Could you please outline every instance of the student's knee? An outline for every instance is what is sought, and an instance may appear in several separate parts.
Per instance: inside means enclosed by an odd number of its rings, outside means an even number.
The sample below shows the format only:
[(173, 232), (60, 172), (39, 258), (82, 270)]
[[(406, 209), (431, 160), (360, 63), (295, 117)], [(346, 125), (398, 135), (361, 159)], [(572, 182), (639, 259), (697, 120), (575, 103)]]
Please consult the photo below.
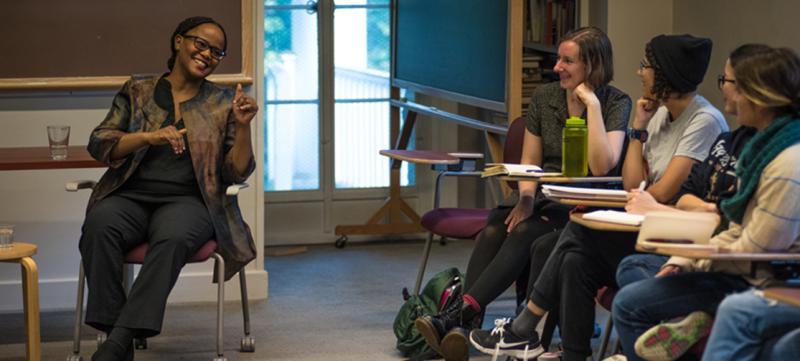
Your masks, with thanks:
[(717, 315), (727, 317), (734, 317), (738, 315), (743, 315), (749, 313), (758, 308), (760, 304), (765, 303), (765, 301), (751, 291), (747, 292), (739, 293), (727, 296), (720, 304), (717, 310)]

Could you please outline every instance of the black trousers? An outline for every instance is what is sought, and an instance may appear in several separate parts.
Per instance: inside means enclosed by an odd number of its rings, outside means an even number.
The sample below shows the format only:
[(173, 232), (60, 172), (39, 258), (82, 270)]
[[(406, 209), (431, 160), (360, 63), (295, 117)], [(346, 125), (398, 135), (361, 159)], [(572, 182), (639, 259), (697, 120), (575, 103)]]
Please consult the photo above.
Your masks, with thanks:
[[(135, 329), (138, 337), (150, 337), (160, 333), (167, 298), (176, 281), (181, 269), (192, 255), (207, 241), (212, 238), (214, 233), (208, 212), (202, 200), (194, 196), (151, 197), (122, 193), (103, 199), (88, 213), (83, 226), (79, 245), (88, 286), (88, 295), (85, 321), (88, 325), (107, 332), (115, 326)], [(124, 254), (143, 242), (149, 242), (149, 251), (127, 297), (122, 286)]]
[(590, 342), (594, 330), (595, 308), (595, 296), (598, 289), (604, 286), (616, 287), (615, 274), (617, 266), (624, 257), (635, 252), (636, 233), (628, 232), (614, 232), (594, 231), (570, 221), (563, 230), (555, 247), (550, 255), (533, 287), (530, 298), (536, 305), (545, 310), (556, 312), (559, 316), (559, 324), (565, 360), (584, 360), (592, 354)]
[[(478, 236), (468, 264), (465, 283), (465, 294), (472, 296), (483, 307), (494, 300), (514, 282), (519, 280), (518, 288), (523, 289), (527, 286), (529, 265), (538, 262), (544, 263), (557, 238), (558, 233), (568, 220), (568, 208), (545, 200), (546, 204), (536, 206), (532, 216), (521, 222), (510, 232), (506, 232), (507, 226), (504, 222), (513, 207), (498, 207), (491, 211), (485, 228)], [(531, 259), (532, 249), (536, 250), (536, 257)]]

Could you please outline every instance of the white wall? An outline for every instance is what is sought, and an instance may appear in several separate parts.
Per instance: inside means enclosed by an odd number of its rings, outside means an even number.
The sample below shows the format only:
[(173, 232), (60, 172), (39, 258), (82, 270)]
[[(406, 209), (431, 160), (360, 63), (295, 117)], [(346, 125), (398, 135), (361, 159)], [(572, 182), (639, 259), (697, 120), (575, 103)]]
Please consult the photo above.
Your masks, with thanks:
[[(73, 309), (74, 305), (79, 259), (77, 246), (85, 208), (90, 192), (68, 193), (63, 190), (65, 182), (77, 179), (100, 179), (103, 169), (73, 169), (68, 170), (0, 171), (0, 223), (15, 224), (15, 240), (37, 244), (39, 250), (34, 259), (39, 266), (40, 300), (42, 310)], [(89, 133), (105, 116), (115, 91), (0, 93), (0, 147), (47, 146), (46, 128), (47, 124), (63, 124), (71, 126), (70, 145), (87, 145)], [(267, 276), (263, 262), (263, 163), (258, 155), (263, 154), (263, 140), (256, 136), (254, 150), (259, 166), (248, 182), (252, 186), (241, 193), (239, 200), (244, 217), (255, 233), (257, 257), (247, 268), (248, 290), (251, 299), (264, 299), (267, 295)], [(169, 302), (192, 302), (216, 300), (216, 291), (211, 282), (212, 262), (207, 264), (189, 265), (184, 269)], [(19, 267), (12, 264), (0, 264), (0, 312), (15, 312), (21, 310), (22, 302)], [(263, 48), (263, 21), (254, 21), (256, 43)], [(247, 89), (251, 96), (259, 100), (263, 86), (261, 77), (256, 77), (257, 86)], [(238, 282), (229, 282), (227, 296), (229, 300), (239, 299)], [(263, 122), (258, 121), (262, 117), (258, 114), (253, 122), (253, 135), (263, 134)], [(259, 12), (263, 14), (263, 6), (254, 6)], [(257, 20), (264, 15), (252, 14)]]

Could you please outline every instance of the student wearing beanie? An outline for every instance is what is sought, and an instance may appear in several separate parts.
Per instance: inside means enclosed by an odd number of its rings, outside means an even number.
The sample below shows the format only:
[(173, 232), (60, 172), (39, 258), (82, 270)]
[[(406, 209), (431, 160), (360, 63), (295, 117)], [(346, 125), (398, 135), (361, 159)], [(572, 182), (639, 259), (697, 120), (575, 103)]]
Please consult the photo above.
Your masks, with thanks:
[[(717, 135), (729, 129), (722, 114), (695, 91), (703, 79), (709, 62), (712, 44), (710, 40), (686, 35), (660, 35), (647, 44), (645, 56), (637, 73), (642, 79), (643, 93), (636, 103), (635, 117), (629, 132), (630, 140), (623, 167), (623, 184), (626, 189), (637, 189), (642, 181), (646, 181), (648, 193), (660, 203), (670, 203), (678, 194), (681, 184), (687, 179), (693, 165), (704, 159)], [(622, 258), (634, 253), (636, 234), (627, 232), (608, 232), (592, 230), (570, 221), (565, 227), (534, 285), (526, 307), (513, 321), (506, 319), (495, 320), (495, 329), (473, 331), (470, 336), (471, 343), (480, 351), (497, 356), (510, 356), (526, 360), (533, 360), (543, 351), (535, 327), (547, 312), (558, 314), (564, 360), (585, 360), (592, 355), (591, 342), (595, 312), (594, 297), (598, 289), (605, 286), (616, 287), (615, 271)]]

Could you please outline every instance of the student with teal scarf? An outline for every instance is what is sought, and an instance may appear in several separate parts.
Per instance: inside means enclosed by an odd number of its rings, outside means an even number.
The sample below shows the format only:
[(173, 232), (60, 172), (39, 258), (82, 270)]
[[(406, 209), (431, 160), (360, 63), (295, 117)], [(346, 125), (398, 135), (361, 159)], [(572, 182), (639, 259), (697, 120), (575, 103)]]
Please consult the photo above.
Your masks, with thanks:
[[(736, 169), (739, 185), (735, 194), (721, 203), (721, 209), (730, 220), (729, 228), (711, 239), (710, 243), (730, 252), (800, 252), (800, 166), (800, 97), (800, 59), (791, 48), (770, 48), (741, 60), (734, 67), (728, 62), (721, 80), (726, 87), (734, 86), (733, 97), (739, 124), (756, 128), (757, 132), (742, 151)], [(775, 279), (770, 269), (758, 268), (752, 275), (749, 262), (694, 260), (672, 256), (664, 266), (673, 269), (671, 274), (630, 284), (616, 295), (612, 313), (627, 360), (651, 359), (670, 360), (679, 357), (701, 334), (702, 322), (684, 322), (673, 327), (656, 326), (661, 322), (699, 311), (714, 315), (719, 304), (728, 295), (764, 285)], [(650, 342), (634, 342), (641, 334), (645, 339), (660, 329), (661, 333)], [(705, 355), (705, 359), (717, 359), (717, 355)]]

